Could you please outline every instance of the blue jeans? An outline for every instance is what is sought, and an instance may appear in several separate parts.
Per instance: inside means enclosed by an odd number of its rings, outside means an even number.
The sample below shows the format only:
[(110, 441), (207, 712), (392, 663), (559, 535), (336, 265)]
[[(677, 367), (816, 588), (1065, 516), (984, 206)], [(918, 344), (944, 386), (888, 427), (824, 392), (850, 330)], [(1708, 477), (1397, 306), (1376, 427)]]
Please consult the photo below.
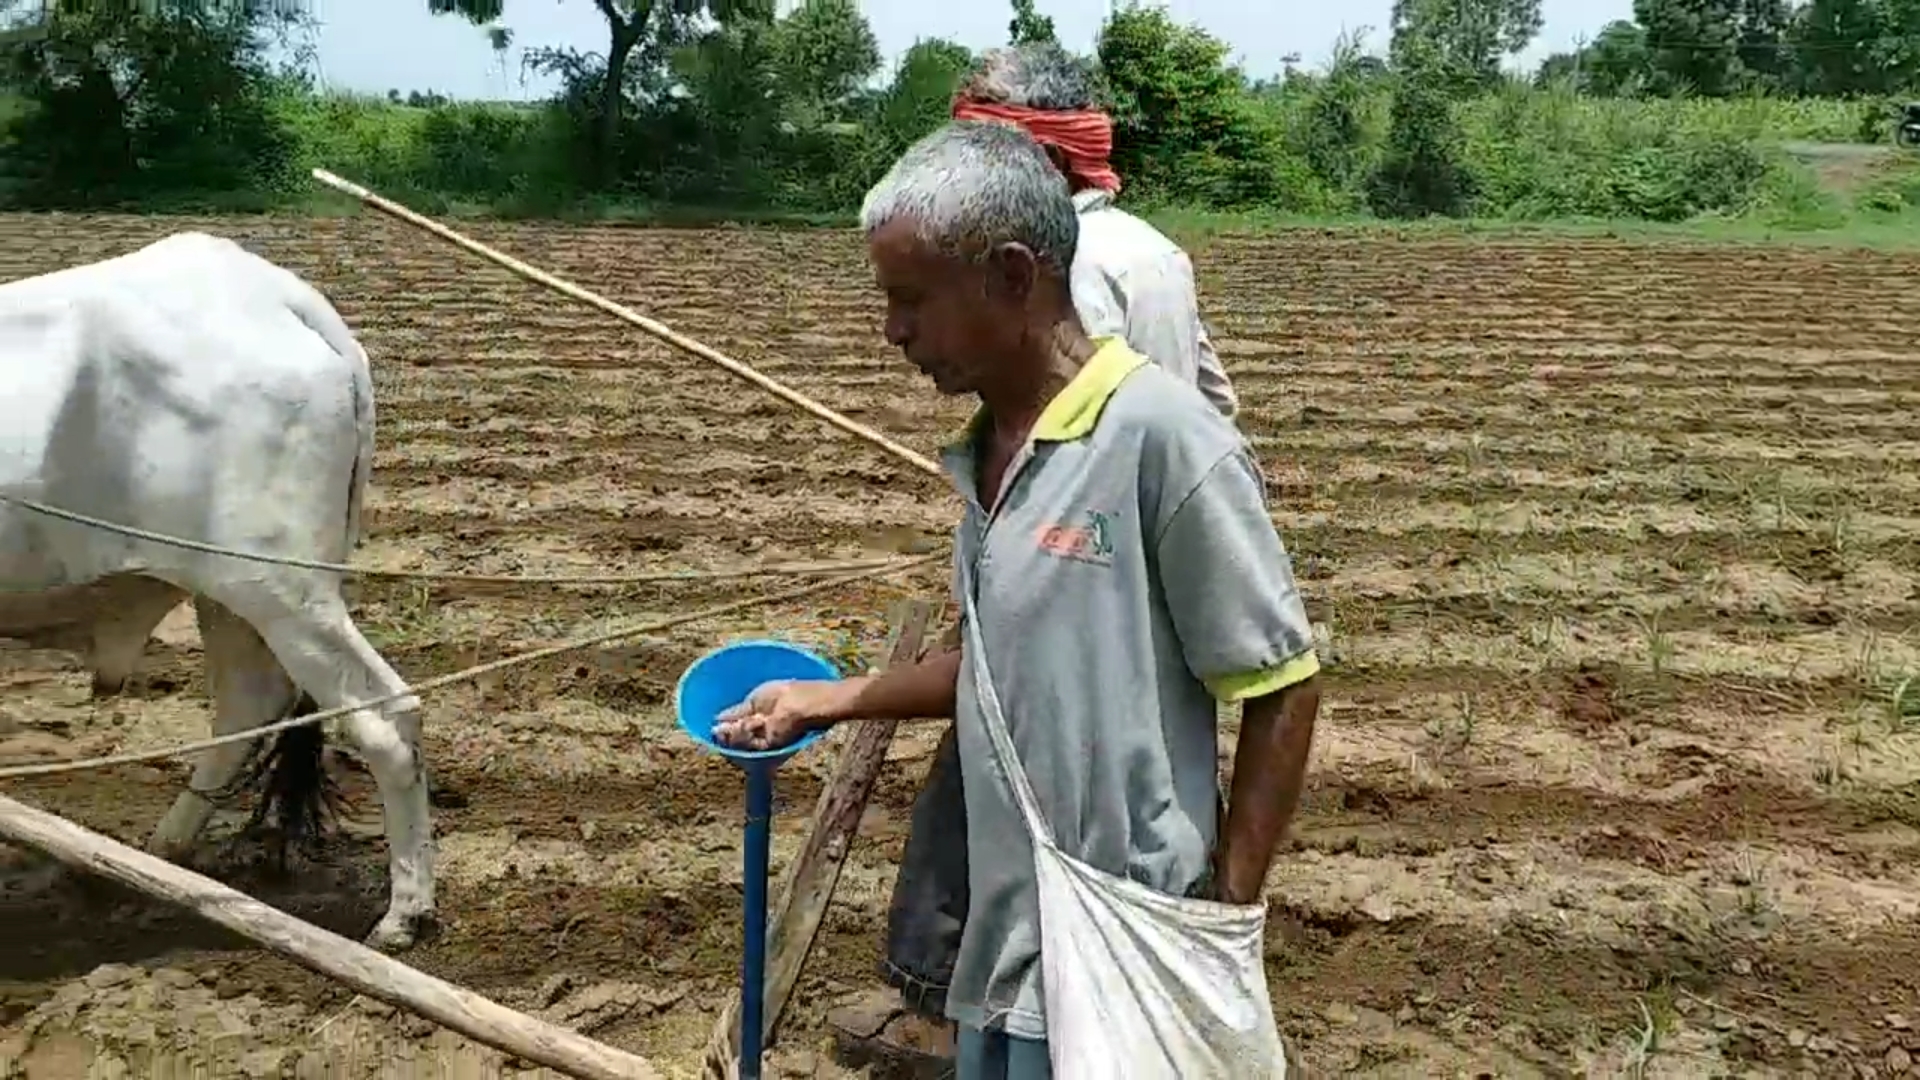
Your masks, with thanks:
[(1051, 1080), (1051, 1071), (1048, 1042), (1014, 1037), (1001, 1032), (990, 1032), (961, 1027), (957, 1033), (955, 1080)]

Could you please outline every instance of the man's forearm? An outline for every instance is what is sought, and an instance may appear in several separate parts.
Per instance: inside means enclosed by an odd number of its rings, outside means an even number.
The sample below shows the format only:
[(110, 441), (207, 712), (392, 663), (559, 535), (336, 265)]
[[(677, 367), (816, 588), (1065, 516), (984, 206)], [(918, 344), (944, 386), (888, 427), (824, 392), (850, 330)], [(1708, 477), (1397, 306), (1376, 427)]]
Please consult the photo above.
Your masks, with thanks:
[(844, 682), (845, 693), (828, 722), (835, 723), (850, 721), (952, 717), (954, 711), (956, 688), (962, 653), (956, 648), (935, 652), (913, 664), (893, 667), (874, 675), (855, 677)]
[(1300, 800), (1319, 702), (1319, 679), (1314, 677), (1270, 695), (1245, 703), (1222, 839), (1216, 885), (1220, 898), (1233, 903), (1253, 903), (1259, 899), (1274, 852), (1284, 837)]

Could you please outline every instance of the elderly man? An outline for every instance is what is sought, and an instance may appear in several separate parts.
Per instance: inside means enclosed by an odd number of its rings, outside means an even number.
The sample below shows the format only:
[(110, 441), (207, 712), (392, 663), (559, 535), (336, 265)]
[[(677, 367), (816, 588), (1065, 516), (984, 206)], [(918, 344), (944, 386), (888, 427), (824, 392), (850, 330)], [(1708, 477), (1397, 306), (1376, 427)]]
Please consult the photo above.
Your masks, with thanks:
[[(1111, 166), (1112, 122), (1096, 105), (1088, 67), (1055, 43), (989, 49), (960, 87), (952, 107), (955, 119), (1009, 123), (1029, 132), (1068, 183), (1080, 226), (1071, 272), (1072, 297), (1081, 322), (1090, 336), (1114, 335), (1171, 373), (1195, 385), (1223, 416), (1233, 418), (1238, 406), (1233, 390), (1200, 320), (1191, 261), (1178, 246), (1152, 226), (1113, 204), (1121, 181)], [(877, 999), (836, 1010), (829, 1016), (849, 1065), (876, 1064), (897, 1072), (941, 1075), (940, 1061), (952, 1051), (952, 1028), (941, 1020), (968, 907), (966, 826), (956, 745), (951, 732), (940, 741), (917, 807), (890, 906), (883, 977), (900, 992), (900, 1006)]]
[[(866, 718), (954, 717), (964, 794), (969, 901), (944, 1010), (959, 1026), (957, 1065), (961, 1079), (1026, 1080), (1051, 1076), (1036, 863), (1045, 855), (1170, 898), (1208, 897), (1256, 914), (1270, 860), (1296, 807), (1318, 706), (1318, 660), (1288, 558), (1265, 510), (1262, 481), (1244, 439), (1190, 384), (1148, 362), (1118, 337), (1090, 338), (1076, 313), (1070, 278), (1079, 228), (1066, 184), (1031, 138), (1000, 124), (954, 123), (916, 144), (868, 196), (862, 215), (878, 282), (887, 299), (886, 335), (943, 393), (976, 395), (982, 408), (944, 460), (967, 505), (955, 538), (955, 585), (967, 614), (964, 645), (868, 678), (767, 684), (722, 718), (715, 734), (735, 746), (779, 746), (814, 728)], [(1217, 701), (1244, 706), (1233, 786), (1222, 816), (1217, 773)], [(1032, 840), (1036, 826), (1049, 830), (1045, 851)], [(1180, 1030), (1224, 1032), (1218, 1021)], [(1104, 1049), (1083, 1040), (1072, 1054)], [(1277, 1048), (1255, 1071), (1277, 1064)]]

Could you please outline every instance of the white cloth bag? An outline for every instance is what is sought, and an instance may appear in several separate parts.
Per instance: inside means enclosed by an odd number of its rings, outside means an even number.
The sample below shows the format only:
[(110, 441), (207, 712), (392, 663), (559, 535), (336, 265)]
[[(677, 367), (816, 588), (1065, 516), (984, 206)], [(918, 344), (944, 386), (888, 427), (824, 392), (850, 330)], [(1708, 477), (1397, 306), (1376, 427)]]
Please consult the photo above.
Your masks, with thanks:
[(1044, 1005), (1054, 1080), (1271, 1080), (1287, 1075), (1287, 1063), (1268, 994), (1262, 959), (1266, 908), (1171, 896), (1083, 863), (1057, 847), (1017, 755), (989, 674), (969, 574), (963, 588), (967, 628), (965, 650), (988, 734), (1032, 840), (1037, 881)]

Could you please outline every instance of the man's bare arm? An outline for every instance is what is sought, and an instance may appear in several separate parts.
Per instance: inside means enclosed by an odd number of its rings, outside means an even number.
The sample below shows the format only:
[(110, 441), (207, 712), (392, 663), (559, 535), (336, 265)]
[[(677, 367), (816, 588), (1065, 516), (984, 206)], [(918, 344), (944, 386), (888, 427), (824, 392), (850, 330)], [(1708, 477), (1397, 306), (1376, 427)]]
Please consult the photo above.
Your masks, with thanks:
[(1236, 904), (1258, 903), (1273, 856), (1285, 835), (1299, 803), (1319, 705), (1319, 680), (1316, 676), (1245, 703), (1216, 872), (1215, 890), (1219, 899)]
[(851, 721), (890, 719), (899, 720), (951, 717), (954, 713), (957, 682), (962, 654), (956, 647), (933, 652), (913, 664), (889, 668), (877, 674), (852, 678), (842, 682), (830, 715), (823, 718), (827, 724)]

